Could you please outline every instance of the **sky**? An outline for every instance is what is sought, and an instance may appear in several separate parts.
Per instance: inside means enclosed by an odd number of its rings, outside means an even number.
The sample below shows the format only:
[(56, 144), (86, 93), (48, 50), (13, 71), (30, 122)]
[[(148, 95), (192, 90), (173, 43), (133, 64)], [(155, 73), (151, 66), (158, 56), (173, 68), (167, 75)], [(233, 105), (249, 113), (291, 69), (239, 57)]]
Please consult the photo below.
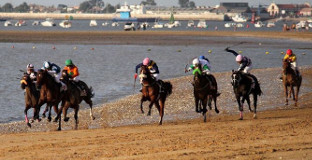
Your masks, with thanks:
[[(189, 0), (195, 2), (196, 6), (215, 6), (219, 4), (221, 3), (219, 2), (248, 2), (250, 7), (251, 6), (256, 6), (260, 3), (261, 4), (269, 4), (274, 1), (275, 3), (282, 4), (294, 4), (308, 2), (312, 5), (312, 0)], [(52, 5), (56, 6), (59, 4), (64, 4), (68, 6), (79, 6), (79, 4), (87, 0), (0, 0), (0, 5), (2, 6), (6, 3), (12, 3), (14, 7), (21, 4), (25, 2), (28, 4), (32, 3), (39, 4), (47, 6), (52, 6)], [(109, 3), (113, 5), (120, 4), (124, 4), (124, 2), (127, 2), (127, 4), (141, 4), (139, 3), (143, 0), (103, 0), (106, 4)], [(178, 0), (154, 0), (157, 4), (159, 6), (169, 6), (167, 7), (174, 6), (179, 6), (178, 4)]]

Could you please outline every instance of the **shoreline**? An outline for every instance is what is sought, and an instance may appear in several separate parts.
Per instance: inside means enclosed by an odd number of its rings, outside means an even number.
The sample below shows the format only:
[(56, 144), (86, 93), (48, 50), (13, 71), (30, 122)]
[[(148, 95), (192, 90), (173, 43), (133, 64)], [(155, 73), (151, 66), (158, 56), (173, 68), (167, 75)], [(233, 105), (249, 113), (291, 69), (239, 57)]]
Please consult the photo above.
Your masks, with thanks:
[(141, 45), (148, 45), (146, 44), (155, 45), (204, 45), (208, 41), (195, 39), (191, 37), (249, 37), (260, 38), (291, 39), (299, 41), (312, 41), (312, 32), (296, 32), (258, 31), (236, 31), (238, 32), (230, 31), (137, 31), (133, 32), (117, 31), (0, 31), (0, 43), (41, 43), (64, 44), (73, 44), (77, 43), (82, 44), (93, 44), (106, 45), (110, 44), (115, 45), (130, 45), (134, 44)]

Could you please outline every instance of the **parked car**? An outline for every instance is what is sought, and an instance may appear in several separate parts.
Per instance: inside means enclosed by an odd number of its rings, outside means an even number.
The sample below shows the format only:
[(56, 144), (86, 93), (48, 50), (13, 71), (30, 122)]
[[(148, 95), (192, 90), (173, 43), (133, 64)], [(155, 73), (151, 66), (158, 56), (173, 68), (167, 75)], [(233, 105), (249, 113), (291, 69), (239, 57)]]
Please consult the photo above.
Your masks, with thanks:
[(135, 27), (134, 23), (130, 22), (126, 22), (128, 23), (125, 23), (124, 28), (125, 31), (132, 31), (130, 30), (135, 31)]

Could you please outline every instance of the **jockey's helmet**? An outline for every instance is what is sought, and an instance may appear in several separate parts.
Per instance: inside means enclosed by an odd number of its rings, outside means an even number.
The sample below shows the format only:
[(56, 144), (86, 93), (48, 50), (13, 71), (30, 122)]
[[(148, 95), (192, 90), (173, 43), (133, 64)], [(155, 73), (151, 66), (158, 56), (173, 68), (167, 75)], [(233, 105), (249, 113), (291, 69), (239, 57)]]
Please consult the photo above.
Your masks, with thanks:
[(199, 55), (199, 59), (205, 59), (205, 56), (201, 55), (200, 57)]
[(48, 69), (50, 66), (51, 65), (50, 62), (46, 61), (44, 61), (43, 66), (44, 69)]
[(71, 59), (67, 59), (65, 62), (66, 67), (67, 66), (69, 66), (73, 65), (73, 63)]
[(150, 61), (150, 60), (147, 56), (143, 61), (143, 65), (148, 65)]
[(34, 69), (34, 65), (33, 64), (29, 64), (25, 67), (28, 69)]
[(292, 50), (290, 49), (288, 49), (286, 53), (286, 54), (290, 56), (291, 54), (292, 56)]
[(236, 62), (241, 62), (243, 58), (243, 56), (241, 55), (237, 55), (236, 58)]
[(193, 63), (193, 65), (197, 66), (199, 64), (199, 60), (196, 58), (195, 58), (192, 63)]

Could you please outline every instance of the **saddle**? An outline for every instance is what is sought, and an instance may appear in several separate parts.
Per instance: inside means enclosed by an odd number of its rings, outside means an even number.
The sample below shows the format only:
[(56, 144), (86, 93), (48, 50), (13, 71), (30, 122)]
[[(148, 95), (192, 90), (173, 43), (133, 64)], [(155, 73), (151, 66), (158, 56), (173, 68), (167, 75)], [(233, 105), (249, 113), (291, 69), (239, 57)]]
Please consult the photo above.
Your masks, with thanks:
[(257, 83), (258, 83), (257, 78), (253, 75), (249, 73), (244, 73), (245, 76), (251, 80), (251, 89), (257, 89), (255, 88)]
[(71, 83), (76, 86), (79, 90), (80, 92), (80, 96), (82, 97), (87, 96), (86, 89), (85, 91), (85, 87), (81, 82), (80, 84), (81, 81), (76, 82), (71, 80)]

